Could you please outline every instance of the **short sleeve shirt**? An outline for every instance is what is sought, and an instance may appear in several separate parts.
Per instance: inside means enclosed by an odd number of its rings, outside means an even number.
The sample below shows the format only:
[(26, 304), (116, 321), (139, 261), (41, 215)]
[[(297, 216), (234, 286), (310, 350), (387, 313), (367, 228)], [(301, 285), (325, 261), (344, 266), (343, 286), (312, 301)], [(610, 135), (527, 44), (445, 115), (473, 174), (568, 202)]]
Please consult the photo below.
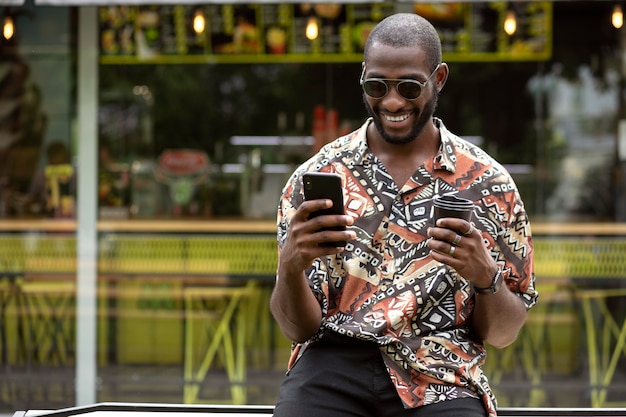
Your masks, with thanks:
[(322, 307), (323, 319), (319, 333), (304, 344), (294, 345), (289, 366), (293, 365), (309, 343), (314, 343), (328, 331), (377, 343), (391, 378), (405, 407), (411, 408), (456, 398), (473, 397), (482, 399), (490, 416), (496, 416), (496, 401), (482, 368), (486, 355), (484, 346), (474, 333), (470, 322), (476, 295), (472, 285), (452, 268), (433, 260), (426, 244), (433, 199), (436, 195), (451, 194), (474, 201), (473, 221), (497, 264), (504, 272), (506, 286), (520, 298), (528, 310), (535, 304), (538, 296), (534, 287), (533, 248), (529, 221), (514, 181), (505, 169), (481, 149), (449, 132), (439, 119), (433, 119), (440, 129), (441, 143), (437, 154), (419, 167), (400, 190), (381, 162), (368, 148), (366, 134), (370, 120), (357, 130), (328, 144), (295, 171), (284, 188), (278, 212), (278, 239), (280, 252), (293, 214), (303, 201), (302, 174), (308, 171), (334, 172), (342, 176), (345, 211), (356, 219), (351, 228), (358, 235), (340, 254), (316, 259), (306, 273), (311, 288)]

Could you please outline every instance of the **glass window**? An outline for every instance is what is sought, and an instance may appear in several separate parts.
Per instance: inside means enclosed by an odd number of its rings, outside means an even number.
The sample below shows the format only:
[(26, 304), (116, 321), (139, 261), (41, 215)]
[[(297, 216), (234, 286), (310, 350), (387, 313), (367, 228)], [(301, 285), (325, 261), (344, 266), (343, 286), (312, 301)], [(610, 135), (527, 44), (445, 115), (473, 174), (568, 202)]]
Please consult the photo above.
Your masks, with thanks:
[[(291, 343), (281, 335), (267, 308), (276, 268), (275, 217), (279, 194), (292, 170), (323, 144), (362, 125), (366, 115), (358, 82), (361, 68), (358, 46), (341, 59), (319, 59), (319, 53), (337, 53), (298, 36), (300, 59), (278, 60), (266, 56), (283, 53), (284, 20), (267, 30), (265, 48), (257, 63), (238, 58), (234, 48), (262, 48), (244, 18), (261, 6), (207, 5), (187, 8), (185, 36), (194, 41), (183, 54), (166, 32), (163, 56), (151, 60), (157, 34), (152, 23), (159, 6), (99, 8), (92, 31), (100, 42), (97, 83), (97, 138), (84, 138), (77, 134), (78, 59), (89, 51), (79, 50), (78, 8), (26, 5), (0, 8), (5, 24), (10, 17), (14, 32), (0, 40), (0, 414), (25, 408), (42, 409), (70, 407), (76, 403), (77, 346), (85, 342), (77, 328), (77, 313), (78, 259), (77, 226), (79, 170), (93, 168), (77, 157), (80, 146), (98, 146), (96, 220), (92, 226), (97, 231), (96, 336), (97, 378), (93, 388), (97, 401), (134, 402), (272, 404), (286, 368)], [(517, 342), (505, 350), (490, 349), (486, 370), (502, 406), (609, 407), (621, 394), (603, 379), (618, 373), (622, 362), (620, 333), (625, 317), (625, 218), (623, 113), (622, 34), (610, 24), (610, 3), (564, 1), (552, 3), (551, 54), (540, 59), (489, 59), (471, 62), (451, 51), (458, 39), (451, 25), (440, 24), (451, 74), (439, 100), (437, 114), (451, 131), (479, 144), (512, 172), (531, 218), (540, 303), (532, 312)], [(226, 25), (230, 16), (242, 22), (241, 45), (223, 34), (210, 40), (225, 57), (207, 54), (209, 38), (197, 37), (191, 25), (198, 11)], [(347, 4), (325, 9), (319, 35), (338, 40), (330, 22), (349, 17)], [(511, 34), (511, 38), (480, 38), (472, 47), (494, 48), (505, 39), (510, 50), (523, 51), (526, 44)], [(351, 6), (381, 16), (394, 6), (379, 4)], [(486, 3), (483, 25), (495, 24), (501, 10)], [(352, 41), (357, 45), (372, 26), (361, 21)], [(294, 18), (304, 30), (309, 16), (296, 5)], [(274, 5), (263, 10), (284, 13), (292, 6)], [(454, 19), (469, 6), (453, 5)], [(130, 24), (140, 11), (139, 30)], [(543, 1), (515, 7), (544, 7)], [(418, 5), (424, 14), (433, 7)]]

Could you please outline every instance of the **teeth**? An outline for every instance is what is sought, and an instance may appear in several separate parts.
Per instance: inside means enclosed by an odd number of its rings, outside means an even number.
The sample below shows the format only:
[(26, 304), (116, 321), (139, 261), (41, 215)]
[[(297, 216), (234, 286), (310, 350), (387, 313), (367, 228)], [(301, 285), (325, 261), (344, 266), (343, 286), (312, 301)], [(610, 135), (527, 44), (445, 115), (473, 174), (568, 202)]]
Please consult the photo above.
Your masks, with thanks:
[(409, 118), (409, 114), (407, 114), (400, 116), (396, 116), (384, 115), (385, 119), (391, 122), (400, 122), (405, 120)]

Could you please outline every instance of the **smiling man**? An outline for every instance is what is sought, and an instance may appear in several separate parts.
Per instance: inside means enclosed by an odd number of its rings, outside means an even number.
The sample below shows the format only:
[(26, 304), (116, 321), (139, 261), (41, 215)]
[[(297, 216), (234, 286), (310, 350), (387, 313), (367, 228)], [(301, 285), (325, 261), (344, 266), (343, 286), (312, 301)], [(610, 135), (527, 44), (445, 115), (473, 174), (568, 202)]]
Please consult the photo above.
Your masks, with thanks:
[[(278, 213), (279, 258), (276, 284), (271, 298), (271, 309), (284, 334), (294, 342), (288, 371), (275, 408), (274, 417), (416, 417), (421, 416), (472, 417), (497, 416), (497, 403), (482, 368), (486, 357), (485, 342), (500, 348), (512, 344), (537, 298), (534, 283), (532, 239), (528, 219), (515, 184), (505, 169), (485, 152), (448, 131), (434, 113), (449, 72), (442, 60), (441, 44), (434, 26), (416, 14), (395, 14), (378, 23), (366, 43), (360, 83), (369, 117), (361, 128), (328, 144), (295, 171), (283, 190)], [(331, 205), (330, 199), (305, 200), (302, 177), (305, 172), (326, 172), (340, 175), (344, 191), (344, 214), (311, 215)], [(431, 220), (434, 199), (450, 195), (468, 200), (473, 207), (471, 221), (452, 217)]]

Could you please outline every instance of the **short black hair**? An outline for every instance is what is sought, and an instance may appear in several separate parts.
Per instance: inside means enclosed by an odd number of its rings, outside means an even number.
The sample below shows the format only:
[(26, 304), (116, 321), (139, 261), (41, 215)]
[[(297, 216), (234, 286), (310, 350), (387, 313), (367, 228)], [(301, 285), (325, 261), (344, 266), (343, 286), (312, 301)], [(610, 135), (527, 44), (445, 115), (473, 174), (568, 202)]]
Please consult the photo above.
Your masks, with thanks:
[(381, 44), (399, 48), (406, 47), (419, 47), (426, 53), (432, 71), (442, 60), (442, 54), (441, 41), (437, 32), (433, 25), (423, 17), (413, 13), (398, 13), (387, 17), (380, 22), (371, 32), (366, 42), (364, 49), (364, 61), (367, 63), (368, 54), (369, 50), (374, 43), (381, 43)]

